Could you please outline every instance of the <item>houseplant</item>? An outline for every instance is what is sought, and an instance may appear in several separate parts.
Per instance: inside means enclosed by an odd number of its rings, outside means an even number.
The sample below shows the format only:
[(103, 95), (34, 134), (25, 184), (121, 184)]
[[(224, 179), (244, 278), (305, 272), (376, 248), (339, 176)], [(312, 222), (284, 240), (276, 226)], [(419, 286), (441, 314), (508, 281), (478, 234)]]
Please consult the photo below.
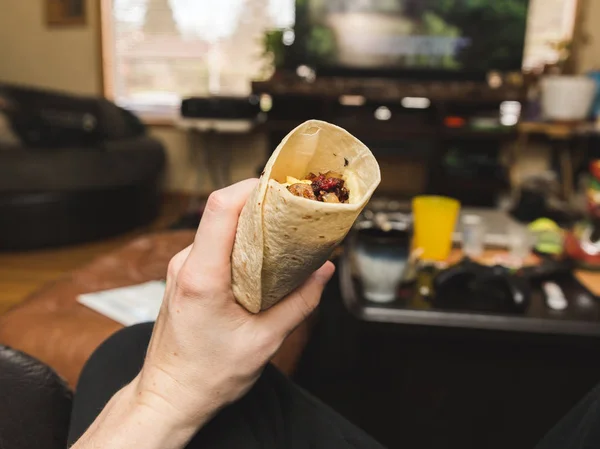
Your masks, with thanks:
[(545, 120), (565, 122), (572, 122), (586, 120), (589, 116), (596, 95), (597, 85), (595, 81), (588, 76), (575, 74), (574, 64), (572, 62), (572, 48), (571, 41), (558, 41), (550, 44), (558, 55), (558, 60), (556, 64), (549, 67), (548, 74), (541, 79), (541, 103), (542, 115)]

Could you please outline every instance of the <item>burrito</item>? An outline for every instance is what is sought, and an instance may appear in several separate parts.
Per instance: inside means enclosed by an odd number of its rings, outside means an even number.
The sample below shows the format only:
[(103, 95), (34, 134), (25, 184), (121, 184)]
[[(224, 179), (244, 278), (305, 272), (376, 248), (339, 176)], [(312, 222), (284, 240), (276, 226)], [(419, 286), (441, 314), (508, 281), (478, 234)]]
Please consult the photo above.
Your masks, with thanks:
[(239, 221), (232, 256), (232, 286), (235, 299), (250, 312), (257, 313), (272, 306), (300, 285), (327, 260), (337, 245), (343, 240), (380, 182), (380, 171), (376, 159), (365, 145), (342, 128), (322, 121), (310, 120), (299, 126), (286, 136), (269, 159), (257, 185), (243, 209)]

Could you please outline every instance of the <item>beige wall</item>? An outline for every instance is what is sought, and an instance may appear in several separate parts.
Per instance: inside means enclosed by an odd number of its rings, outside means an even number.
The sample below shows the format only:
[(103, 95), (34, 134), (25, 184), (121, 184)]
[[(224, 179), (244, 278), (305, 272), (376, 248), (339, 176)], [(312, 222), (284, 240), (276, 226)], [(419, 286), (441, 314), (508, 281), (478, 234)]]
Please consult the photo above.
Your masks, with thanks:
[(594, 69), (600, 69), (600, 0), (579, 0), (585, 2), (582, 4), (583, 8), (581, 16), (583, 20), (583, 34), (587, 35), (589, 40), (588, 44), (583, 46), (579, 53), (579, 67), (580, 71), (585, 72)]
[(174, 128), (164, 127), (153, 127), (152, 134), (163, 142), (168, 150), (168, 168), (165, 180), (166, 188), (171, 191), (197, 192), (206, 195), (214, 189), (206, 164), (207, 151), (212, 161), (222, 155), (223, 148), (231, 152), (231, 180), (234, 182), (256, 176), (258, 167), (265, 162), (266, 154), (266, 143), (263, 134), (244, 135), (227, 137), (217, 137), (212, 145), (201, 138), (198, 140), (192, 139), (200, 145), (190, 145), (190, 139), (186, 132)]
[(231, 152), (231, 162), (230, 171), (231, 181), (235, 182), (252, 177), (256, 177), (257, 167), (265, 161), (266, 153), (266, 145), (264, 136), (260, 135), (224, 137), (216, 137), (216, 142), (209, 144), (200, 139), (199, 144), (195, 144), (193, 149), (186, 132), (172, 127), (152, 127), (151, 134), (162, 141), (166, 145), (168, 163), (165, 181), (165, 190), (170, 191), (177, 191), (207, 195), (216, 188), (211, 180), (206, 163), (207, 152), (210, 152), (209, 158), (214, 159), (215, 152), (221, 156), (224, 147)]
[(0, 0), (0, 81), (28, 84), (86, 94), (97, 94), (101, 91), (99, 57), (97, 0), (88, 0), (88, 25), (64, 28), (48, 28), (45, 23), (44, 0)]

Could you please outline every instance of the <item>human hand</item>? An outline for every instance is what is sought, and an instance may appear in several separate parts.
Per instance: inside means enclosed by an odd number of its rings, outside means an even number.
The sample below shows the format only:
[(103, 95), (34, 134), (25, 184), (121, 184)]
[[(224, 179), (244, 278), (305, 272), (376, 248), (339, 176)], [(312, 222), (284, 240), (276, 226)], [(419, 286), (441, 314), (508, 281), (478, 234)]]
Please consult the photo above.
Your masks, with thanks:
[(197, 430), (221, 408), (242, 396), (258, 378), (263, 367), (275, 353), (285, 339), (318, 305), (323, 288), (333, 274), (333, 264), (327, 262), (300, 287), (272, 308), (257, 315), (248, 312), (236, 302), (231, 289), (231, 255), (239, 216), (246, 201), (256, 184), (257, 180), (247, 180), (214, 193), (209, 198), (193, 244), (175, 256), (169, 264), (165, 297), (154, 330), (143, 369), (134, 382), (137, 402), (162, 413), (176, 425)]

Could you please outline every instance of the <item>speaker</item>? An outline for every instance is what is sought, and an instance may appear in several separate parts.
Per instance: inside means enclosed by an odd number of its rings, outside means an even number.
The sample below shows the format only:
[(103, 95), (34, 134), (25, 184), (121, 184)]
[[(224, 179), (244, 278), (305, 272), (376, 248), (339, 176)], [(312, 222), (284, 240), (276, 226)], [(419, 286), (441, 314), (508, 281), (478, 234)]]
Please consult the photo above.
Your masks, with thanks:
[(183, 100), (181, 106), (181, 113), (182, 117), (191, 119), (222, 120), (255, 120), (261, 112), (259, 96), (252, 95), (248, 97), (192, 97)]

